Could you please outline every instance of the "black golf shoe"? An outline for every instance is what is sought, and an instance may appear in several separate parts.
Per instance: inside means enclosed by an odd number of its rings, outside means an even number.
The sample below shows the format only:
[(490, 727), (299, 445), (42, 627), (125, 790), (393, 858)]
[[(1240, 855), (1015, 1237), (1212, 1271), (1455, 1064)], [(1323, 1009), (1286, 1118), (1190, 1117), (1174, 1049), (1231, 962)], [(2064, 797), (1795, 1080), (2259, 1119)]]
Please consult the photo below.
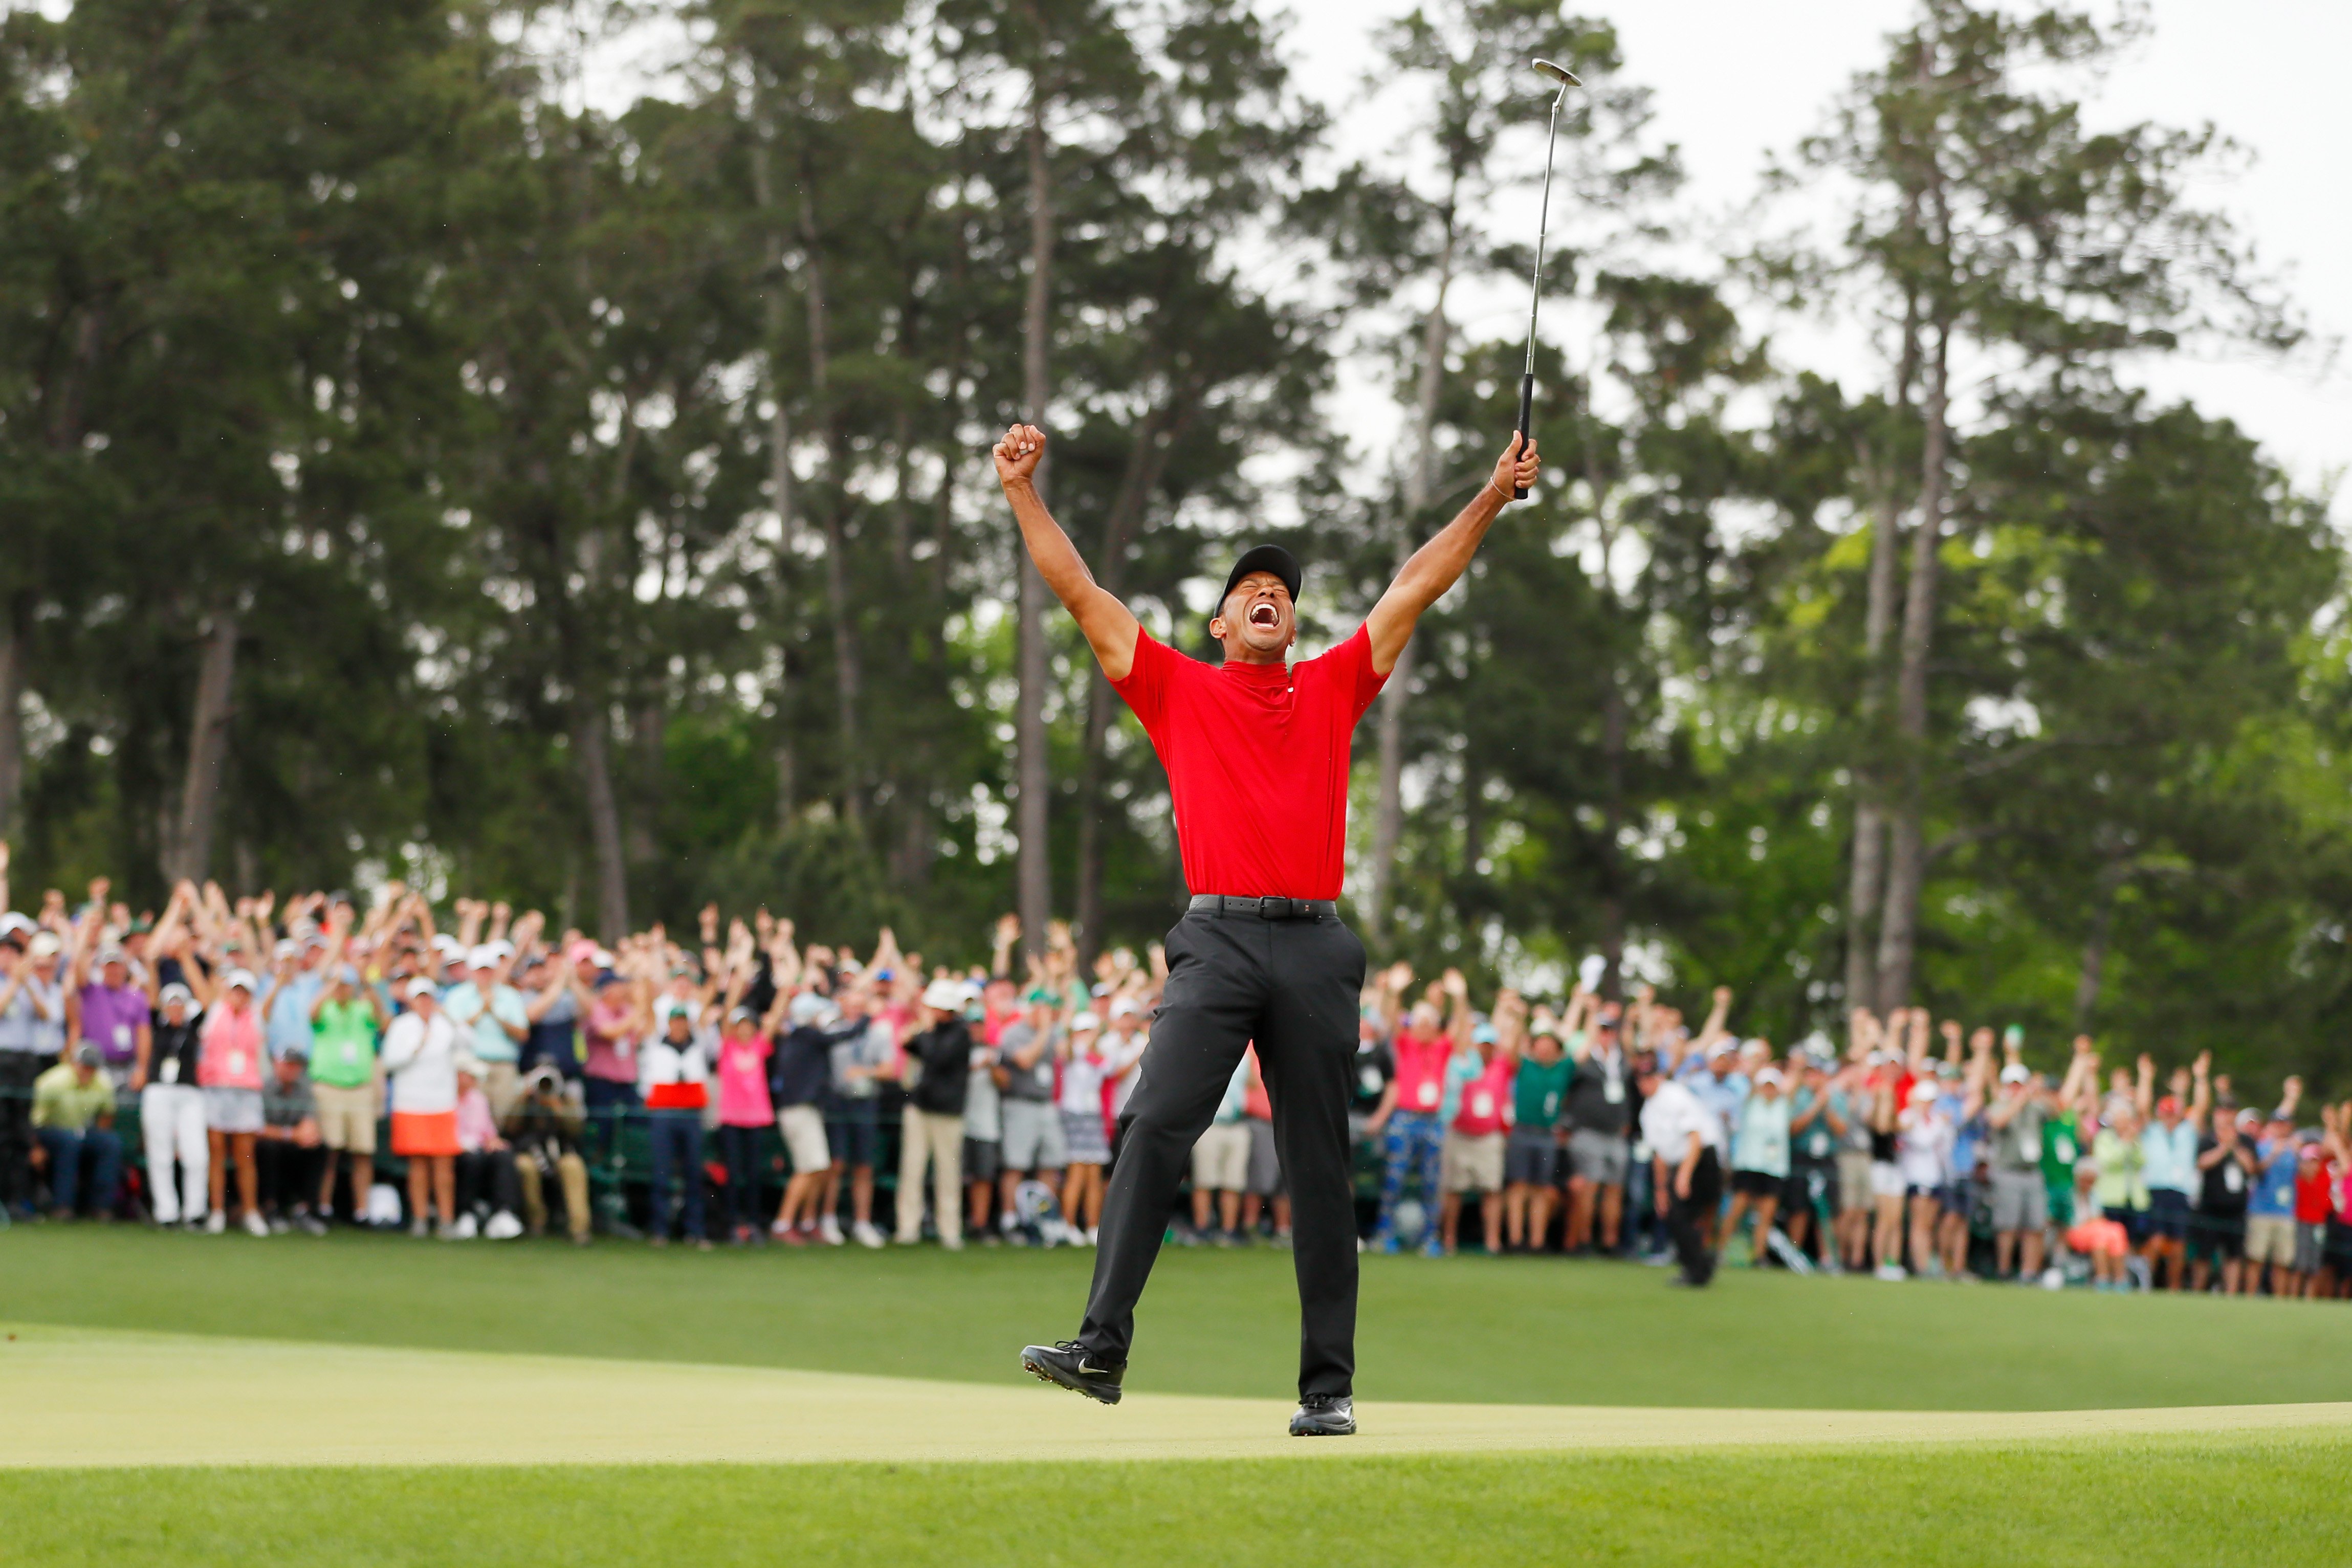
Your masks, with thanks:
[(1125, 1366), (1104, 1366), (1097, 1364), (1077, 1342), (1065, 1340), (1051, 1346), (1027, 1345), (1021, 1354), (1022, 1367), (1038, 1379), (1080, 1393), (1107, 1406), (1119, 1403)]
[(1293, 1437), (1356, 1435), (1351, 1396), (1332, 1395), (1307, 1395), (1302, 1396), (1299, 1407), (1291, 1419), (1288, 1431)]

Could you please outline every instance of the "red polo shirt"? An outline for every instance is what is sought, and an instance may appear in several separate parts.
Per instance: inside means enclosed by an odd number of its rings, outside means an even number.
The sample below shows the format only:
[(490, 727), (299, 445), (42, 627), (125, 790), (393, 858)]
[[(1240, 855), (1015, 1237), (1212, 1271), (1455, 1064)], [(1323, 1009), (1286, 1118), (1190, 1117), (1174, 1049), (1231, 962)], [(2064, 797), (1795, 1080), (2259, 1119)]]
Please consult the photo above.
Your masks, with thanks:
[(1193, 894), (1334, 899), (1340, 894), (1344, 867), (1350, 736), (1385, 682), (1372, 668), (1368, 631), (1360, 626), (1349, 639), (1318, 657), (1292, 666), (1227, 661), (1215, 666), (1181, 654), (1139, 629), (1130, 674), (1114, 686), (1142, 723), (1168, 775), (1186, 884)]

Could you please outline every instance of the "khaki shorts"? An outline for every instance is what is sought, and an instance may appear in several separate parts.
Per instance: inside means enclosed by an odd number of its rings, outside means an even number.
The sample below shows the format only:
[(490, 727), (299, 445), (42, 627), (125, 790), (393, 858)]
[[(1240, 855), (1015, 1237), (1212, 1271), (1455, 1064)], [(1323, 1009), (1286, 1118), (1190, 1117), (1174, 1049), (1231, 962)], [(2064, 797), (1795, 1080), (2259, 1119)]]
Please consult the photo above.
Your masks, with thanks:
[(2247, 1222), (2244, 1255), (2247, 1261), (2258, 1264), (2267, 1263), (2292, 1270), (2296, 1263), (2296, 1223), (2291, 1216), (2249, 1216)]
[(1252, 1143), (1249, 1124), (1245, 1122), (1211, 1124), (1197, 1142), (1192, 1155), (1192, 1180), (1195, 1191), (1244, 1192), (1248, 1183)]
[(827, 1168), (832, 1162), (823, 1112), (815, 1105), (788, 1105), (778, 1112), (777, 1124), (790, 1156), (793, 1174), (803, 1175)]
[(1839, 1213), (1868, 1209), (1872, 1207), (1871, 1158), (1867, 1151), (1842, 1150), (1836, 1155), (1838, 1206)]
[(1445, 1194), (1499, 1193), (1503, 1187), (1506, 1140), (1501, 1133), (1468, 1137), (1450, 1131), (1445, 1134), (1441, 1151), (1441, 1189)]
[(373, 1085), (348, 1088), (313, 1082), (312, 1088), (323, 1146), (354, 1155), (371, 1155), (375, 1152), (377, 1119), (376, 1091)]

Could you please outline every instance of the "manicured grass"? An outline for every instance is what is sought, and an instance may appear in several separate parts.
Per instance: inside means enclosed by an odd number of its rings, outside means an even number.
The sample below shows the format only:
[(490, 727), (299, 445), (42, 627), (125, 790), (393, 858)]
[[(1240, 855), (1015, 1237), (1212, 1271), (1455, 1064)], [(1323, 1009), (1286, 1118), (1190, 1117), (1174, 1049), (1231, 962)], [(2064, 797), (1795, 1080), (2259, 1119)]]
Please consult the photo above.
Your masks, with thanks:
[[(1369, 1398), (1508, 1403), (1892, 1409), (2048, 1409), (2352, 1400), (2352, 1311), (2336, 1304), (2206, 1297), (2127, 1296), (1727, 1272), (1708, 1292), (1668, 1291), (1659, 1270), (1555, 1260), (1364, 1260), (1358, 1389)], [(0, 1233), (0, 1319), (271, 1338), (772, 1365), (971, 1381), (1015, 1381), (1018, 1344), (1072, 1332), (1083, 1301), (1092, 1253), (937, 1249), (659, 1252), (637, 1244), (446, 1244), (357, 1234), (257, 1240), (44, 1225)], [(1132, 1386), (1175, 1393), (1277, 1395), (1295, 1378), (1296, 1304), (1288, 1254), (1169, 1250), (1141, 1306)]]
[(2352, 1437), (2314, 1437), (1768, 1454), (1368, 1458), (1274, 1467), (1246, 1462), (930, 1466), (564, 1468), (492, 1472), (457, 1469), (66, 1471), (0, 1474), (10, 1562), (29, 1564), (350, 1564), (856, 1563), (1296, 1563), (1508, 1564), (1562, 1562), (1738, 1564), (2175, 1564), (2344, 1562), (2352, 1552), (2352, 1521), (2341, 1489)]

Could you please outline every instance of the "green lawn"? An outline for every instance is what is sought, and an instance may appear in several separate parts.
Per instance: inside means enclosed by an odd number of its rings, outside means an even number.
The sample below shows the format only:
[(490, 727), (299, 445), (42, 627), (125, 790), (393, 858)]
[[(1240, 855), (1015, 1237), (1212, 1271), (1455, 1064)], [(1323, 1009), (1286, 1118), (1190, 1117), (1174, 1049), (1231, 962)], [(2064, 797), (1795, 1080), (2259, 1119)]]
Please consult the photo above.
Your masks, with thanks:
[[(2334, 1304), (1799, 1279), (1728, 1270), (1709, 1292), (1668, 1291), (1659, 1270), (1539, 1259), (1365, 1259), (1358, 1385), (1367, 1398), (1616, 1405), (2015, 1410), (2352, 1400), (2352, 1312)], [(962, 1380), (1014, 1381), (1017, 1345), (1074, 1329), (1093, 1255), (989, 1250), (657, 1251), (635, 1244), (447, 1244), (362, 1235), (257, 1240), (44, 1225), (0, 1233), (0, 1319), (257, 1337), (774, 1365)], [(1170, 1250), (1141, 1305), (1133, 1386), (1174, 1392), (1258, 1396), (1283, 1391), (1295, 1375), (1296, 1308), (1286, 1253)]]
[(8, 1520), (8, 1561), (41, 1564), (321, 1563), (350, 1564), (856, 1563), (1297, 1563), (1506, 1565), (1558, 1562), (1736, 1564), (2231, 1564), (2251, 1562), (2336, 1563), (2352, 1557), (2352, 1516), (2342, 1500), (2352, 1437), (2297, 1437), (1851, 1452), (1334, 1460), (1305, 1466), (1221, 1463), (567, 1469), (524, 1470), (195, 1470), (0, 1473), (0, 1517)]

